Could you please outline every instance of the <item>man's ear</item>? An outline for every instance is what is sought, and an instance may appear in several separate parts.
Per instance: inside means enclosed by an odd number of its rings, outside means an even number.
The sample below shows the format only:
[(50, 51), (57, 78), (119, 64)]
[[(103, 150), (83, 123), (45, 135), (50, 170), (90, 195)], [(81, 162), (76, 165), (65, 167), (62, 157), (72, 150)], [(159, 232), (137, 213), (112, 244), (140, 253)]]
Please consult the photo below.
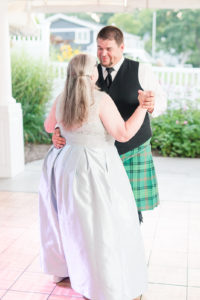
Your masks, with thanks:
[(124, 44), (123, 42), (120, 46), (121, 50), (124, 51)]

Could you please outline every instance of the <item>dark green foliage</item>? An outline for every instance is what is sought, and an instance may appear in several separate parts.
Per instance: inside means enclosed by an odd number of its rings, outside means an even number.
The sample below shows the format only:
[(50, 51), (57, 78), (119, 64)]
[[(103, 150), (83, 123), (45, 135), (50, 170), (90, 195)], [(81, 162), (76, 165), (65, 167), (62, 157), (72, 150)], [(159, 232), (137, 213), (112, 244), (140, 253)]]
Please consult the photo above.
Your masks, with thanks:
[(154, 149), (164, 156), (177, 157), (200, 157), (200, 110), (194, 107), (187, 107), (183, 109), (181, 108), (177, 109), (167, 110), (166, 113), (152, 120), (152, 124), (153, 136), (151, 141), (152, 143), (152, 149)]
[(168, 10), (159, 10), (157, 14), (157, 39), (158, 49), (162, 49), (167, 52), (173, 49), (173, 54), (182, 54), (184, 53), (187, 58), (187, 63), (191, 63), (195, 67), (199, 67), (200, 65), (199, 57), (200, 53), (200, 24), (198, 21), (200, 18), (200, 10), (192, 10), (188, 9), (186, 10), (180, 10), (176, 11)]
[(38, 59), (34, 59), (26, 53), (12, 53), (12, 88), (13, 96), (17, 101), (21, 103), (23, 112), (23, 116), (24, 136), (25, 143), (50, 143), (51, 141), (50, 135), (45, 132), (44, 127), (44, 123), (46, 107), (46, 103), (50, 99), (53, 83), (53, 76), (50, 71), (46, 63)]

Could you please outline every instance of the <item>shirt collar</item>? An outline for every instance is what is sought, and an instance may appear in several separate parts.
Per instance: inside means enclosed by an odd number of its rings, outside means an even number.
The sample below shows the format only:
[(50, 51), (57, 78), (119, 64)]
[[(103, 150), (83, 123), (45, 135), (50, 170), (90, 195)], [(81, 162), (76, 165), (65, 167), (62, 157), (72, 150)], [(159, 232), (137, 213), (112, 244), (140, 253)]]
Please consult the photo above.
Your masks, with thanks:
[[(122, 64), (124, 60), (124, 59), (123, 55), (122, 57), (118, 63), (113, 66), (115, 72), (119, 72), (118, 71)], [(106, 72), (107, 72), (106, 69), (106, 67), (102, 66), (103, 73)]]

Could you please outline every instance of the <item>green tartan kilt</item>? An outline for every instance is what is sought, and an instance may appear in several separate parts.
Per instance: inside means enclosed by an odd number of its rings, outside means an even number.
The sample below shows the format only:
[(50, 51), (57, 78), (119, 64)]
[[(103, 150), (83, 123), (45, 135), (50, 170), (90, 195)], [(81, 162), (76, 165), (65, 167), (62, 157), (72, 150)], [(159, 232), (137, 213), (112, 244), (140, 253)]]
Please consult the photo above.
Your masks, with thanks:
[(124, 154), (120, 155), (127, 173), (133, 192), (137, 205), (138, 211), (150, 210), (156, 207), (159, 203), (159, 199), (157, 182), (153, 160), (151, 151), (150, 138), (148, 141), (136, 148)]

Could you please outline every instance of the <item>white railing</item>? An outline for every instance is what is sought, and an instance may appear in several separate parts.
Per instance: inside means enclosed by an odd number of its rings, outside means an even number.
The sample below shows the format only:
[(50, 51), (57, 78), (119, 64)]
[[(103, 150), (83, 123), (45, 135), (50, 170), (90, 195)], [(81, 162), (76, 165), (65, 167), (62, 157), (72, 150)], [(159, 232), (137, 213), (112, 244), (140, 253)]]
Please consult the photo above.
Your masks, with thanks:
[(188, 99), (193, 100), (200, 99), (200, 68), (186, 68), (166, 67), (153, 67), (153, 70), (159, 81), (161, 85), (165, 90), (167, 94), (169, 99), (172, 100), (177, 98)]
[(49, 42), (46, 38), (42, 38), (42, 35), (36, 36), (16, 36), (12, 35), (14, 36), (10, 36), (10, 40), (11, 48), (17, 49), (21, 50), (22, 49), (31, 55), (35, 57), (41, 57), (45, 59), (48, 59), (49, 57)]
[(49, 64), (52, 71), (55, 76), (56, 80), (65, 80), (66, 78), (67, 71), (67, 67), (68, 63), (66, 62), (50, 62)]
[[(193, 100), (200, 99), (200, 68), (186, 68), (164, 67), (153, 67), (153, 71), (167, 94), (169, 100), (178, 99), (188, 99)], [(67, 63), (60, 63), (54, 62), (56, 63), (51, 63), (52, 70), (56, 76), (56, 82), (63, 84), (66, 77)]]
[(33, 43), (37, 43), (41, 42), (41, 37), (37, 36), (19, 36), (13, 35), (9, 38), (11, 38), (11, 41), (13, 41), (13, 43), (29, 42)]
[(67, 71), (67, 67), (68, 63), (64, 62), (49, 62), (50, 69), (51, 71), (55, 76), (54, 83), (53, 82), (52, 98), (50, 102), (50, 106), (51, 105), (57, 96), (63, 91), (66, 78)]
[(161, 84), (168, 85), (187, 86), (192, 86), (200, 84), (200, 68), (185, 68), (167, 67), (153, 67), (154, 72), (157, 74)]

